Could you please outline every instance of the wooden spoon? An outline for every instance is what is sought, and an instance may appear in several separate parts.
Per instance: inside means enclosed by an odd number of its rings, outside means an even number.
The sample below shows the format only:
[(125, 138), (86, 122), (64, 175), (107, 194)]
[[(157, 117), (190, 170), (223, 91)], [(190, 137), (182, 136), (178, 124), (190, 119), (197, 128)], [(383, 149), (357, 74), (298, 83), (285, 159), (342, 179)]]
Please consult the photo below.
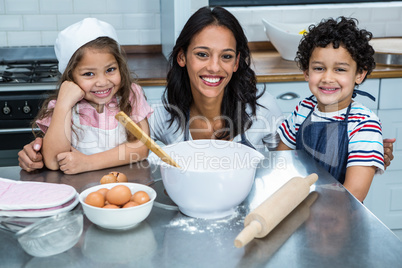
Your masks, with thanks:
[(153, 152), (163, 161), (169, 164), (178, 168), (180, 168), (180, 167), (162, 148), (144, 132), (143, 131), (138, 125), (131, 120), (131, 118), (121, 111), (115, 117), (119, 122), (139, 140), (142, 142)]

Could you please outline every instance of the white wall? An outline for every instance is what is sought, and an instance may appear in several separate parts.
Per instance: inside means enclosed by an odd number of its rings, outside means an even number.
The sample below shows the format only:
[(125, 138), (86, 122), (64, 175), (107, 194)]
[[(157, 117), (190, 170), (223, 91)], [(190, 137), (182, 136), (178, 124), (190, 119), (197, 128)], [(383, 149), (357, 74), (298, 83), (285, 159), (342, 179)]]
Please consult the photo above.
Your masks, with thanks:
[(161, 44), (160, 29), (160, 0), (0, 0), (0, 46), (20, 46), (53, 45), (58, 32), (68, 26), (86, 17), (95, 17), (110, 23), (115, 27), (121, 44), (126, 45), (132, 44), (137, 45)]
[(384, 1), (380, 3), (339, 4), (312, 5), (275, 6), (265, 7), (251, 7), (247, 8), (243, 7), (226, 8), (235, 15), (242, 25), (249, 41), (264, 41), (268, 40), (265, 34), (261, 19), (266, 18), (272, 21), (294, 23), (300, 22), (317, 23), (323, 18), (343, 16), (358, 18), (359, 22), (359, 27), (364, 28), (372, 32), (375, 37), (402, 37), (402, 1), (398, 2), (388, 2)]
[[(163, 44), (164, 50), (168, 51), (167, 45), (172, 46), (174, 41), (188, 17), (200, 7), (208, 4), (208, 0), (0, 0), (0, 46), (18, 46), (53, 45), (58, 32), (69, 25), (86, 17), (95, 17), (110, 23), (116, 28), (121, 44), (126, 45), (140, 45)], [(360, 26), (366, 28), (374, 33), (375, 37), (394, 36), (402, 36), (402, 1), (375, 3), (291, 6), (257, 7), (243, 8), (228, 8), (239, 20), (244, 28), (249, 41), (267, 41), (260, 19), (267, 18), (283, 22), (316, 22), (325, 17), (344, 15), (357, 17), (360, 21)], [(167, 7), (173, 3), (175, 7), (171, 9), (172, 14), (162, 12), (163, 6)], [(167, 25), (174, 25), (166, 38)], [(161, 22), (165, 18), (172, 20)], [(162, 35), (167, 41), (163, 42)]]

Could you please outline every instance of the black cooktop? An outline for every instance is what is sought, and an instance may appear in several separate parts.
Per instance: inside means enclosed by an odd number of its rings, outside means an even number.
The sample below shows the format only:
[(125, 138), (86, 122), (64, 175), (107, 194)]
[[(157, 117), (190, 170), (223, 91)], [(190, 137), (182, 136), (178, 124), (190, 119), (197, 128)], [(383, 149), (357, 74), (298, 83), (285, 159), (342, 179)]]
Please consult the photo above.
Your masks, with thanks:
[(0, 48), (0, 85), (12, 83), (57, 83), (60, 77), (60, 73), (58, 71), (58, 63), (53, 46), (44, 46), (42, 47), (4, 47)]

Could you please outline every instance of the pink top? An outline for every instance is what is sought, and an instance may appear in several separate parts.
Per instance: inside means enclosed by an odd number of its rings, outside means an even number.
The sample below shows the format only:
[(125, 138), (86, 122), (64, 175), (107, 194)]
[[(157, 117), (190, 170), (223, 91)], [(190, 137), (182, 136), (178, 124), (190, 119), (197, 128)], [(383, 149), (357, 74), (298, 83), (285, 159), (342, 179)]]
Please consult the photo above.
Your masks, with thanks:
[[(119, 113), (117, 96), (113, 96), (110, 102), (106, 103), (105, 107), (102, 113), (98, 113), (94, 107), (84, 99), (76, 104), (80, 118), (80, 125), (87, 126), (104, 130), (108, 130), (115, 129), (119, 123), (115, 118), (115, 114)], [(132, 82), (131, 88), (132, 90), (129, 97), (132, 107), (132, 111), (130, 117), (133, 121), (137, 123), (148, 117), (154, 112), (147, 102), (143, 93), (142, 88), (138, 85)], [(51, 116), (48, 117), (37, 121), (36, 122), (39, 128), (45, 133), (50, 125), (51, 120)], [(56, 100), (52, 100), (48, 105), (48, 109), (54, 108), (56, 104)]]

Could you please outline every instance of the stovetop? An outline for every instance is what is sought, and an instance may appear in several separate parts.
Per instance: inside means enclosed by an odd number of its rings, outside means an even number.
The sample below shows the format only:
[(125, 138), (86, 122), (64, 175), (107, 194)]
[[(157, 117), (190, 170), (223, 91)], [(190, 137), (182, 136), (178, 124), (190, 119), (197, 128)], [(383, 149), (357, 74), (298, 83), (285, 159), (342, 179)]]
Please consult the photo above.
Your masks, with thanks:
[(58, 82), (61, 74), (58, 71), (58, 62), (54, 52), (53, 46), (44, 46), (42, 47), (4, 47), (0, 48), (0, 87), (5, 85), (28, 84), (42, 83), (47, 84), (54, 84)]

